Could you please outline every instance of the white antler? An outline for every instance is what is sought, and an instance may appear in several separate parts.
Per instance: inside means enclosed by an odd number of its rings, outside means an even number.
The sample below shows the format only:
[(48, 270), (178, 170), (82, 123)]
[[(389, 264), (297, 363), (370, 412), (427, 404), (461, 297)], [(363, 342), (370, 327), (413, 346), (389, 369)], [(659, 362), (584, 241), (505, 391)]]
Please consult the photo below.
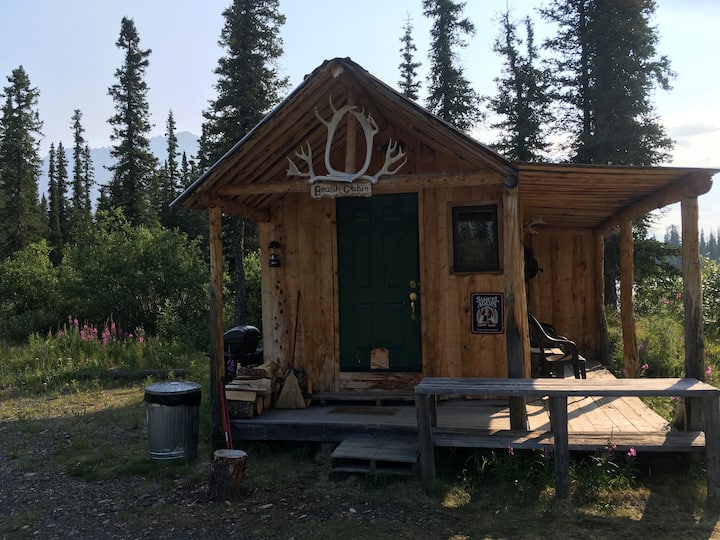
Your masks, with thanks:
[[(366, 115), (364, 110), (352, 105), (345, 105), (339, 109), (335, 108), (330, 97), (329, 102), (332, 113), (331, 117), (326, 121), (315, 108), (315, 115), (318, 119), (327, 129), (327, 136), (324, 156), (327, 175), (316, 176), (313, 169), (312, 158), (312, 150), (309, 142), (307, 142), (307, 150), (302, 146), (294, 155), (307, 163), (308, 172), (301, 172), (295, 163), (288, 156), (289, 166), (287, 172), (287, 176), (294, 176), (309, 177), (309, 183), (319, 181), (352, 182), (356, 180), (368, 180), (372, 183), (376, 183), (381, 176), (394, 174), (407, 162), (407, 158), (391, 169), (393, 165), (403, 159), (406, 155), (399, 144), (390, 140), (385, 152), (385, 163), (378, 173), (371, 176), (366, 174), (371, 162), (374, 149), (373, 141), (375, 136), (379, 131), (379, 127), (370, 114)], [(366, 155), (362, 167), (357, 171), (340, 171), (331, 166), (331, 154), (332, 146), (338, 126), (343, 117), (349, 113), (354, 117), (363, 130), (365, 139)], [(354, 129), (354, 125), (347, 128)], [(353, 151), (351, 148), (345, 151)]]
[[(391, 175), (396, 173), (407, 161), (406, 153), (402, 149), (397, 141), (393, 142), (391, 139), (387, 146), (385, 157), (385, 162), (382, 168), (374, 175), (370, 177), (371, 183), (376, 183), (379, 177), (387, 174)], [(402, 159), (404, 157), (406, 158), (392, 170), (389, 169), (392, 165)]]
[[(323, 119), (315, 108), (315, 115), (326, 127), (328, 132), (325, 150), (325, 163), (328, 173), (328, 177), (338, 181), (351, 182), (363, 176), (369, 167), (372, 156), (373, 142), (374, 136), (379, 132), (379, 128), (373, 118), (369, 115), (365, 115), (364, 110), (358, 111), (356, 106), (350, 105), (345, 105), (339, 109), (335, 109), (330, 97), (330, 107), (333, 113), (331, 118), (328, 120)], [(347, 113), (352, 114), (356, 119), (362, 128), (365, 136), (366, 150), (366, 157), (363, 165), (357, 172), (339, 171), (333, 167), (330, 160), (332, 143), (339, 123)]]
[(531, 221), (524, 225), (524, 231), (529, 233), (533, 235), (538, 233), (537, 232), (534, 228), (537, 225), (545, 225), (546, 223), (542, 217), (540, 217)]
[(309, 142), (307, 142), (307, 151), (301, 146), (300, 151), (296, 151), (295, 155), (307, 163), (308, 167), (308, 172), (301, 172), (293, 161), (288, 156), (289, 166), (287, 173), (288, 176), (299, 176), (312, 178), (315, 177), (312, 160), (312, 150)]

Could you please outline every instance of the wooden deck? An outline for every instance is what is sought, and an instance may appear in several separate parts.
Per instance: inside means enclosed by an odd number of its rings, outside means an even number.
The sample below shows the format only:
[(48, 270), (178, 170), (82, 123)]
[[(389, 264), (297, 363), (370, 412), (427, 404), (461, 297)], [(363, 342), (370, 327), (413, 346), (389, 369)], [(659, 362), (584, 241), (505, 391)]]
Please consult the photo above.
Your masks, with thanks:
[[(330, 442), (339, 443), (350, 437), (366, 435), (377, 437), (404, 436), (417, 439), (417, 415), (412, 401), (327, 401), (325, 405), (314, 403), (306, 409), (271, 409), (252, 419), (231, 421), (234, 440), (268, 440)], [(569, 450), (595, 450), (611, 442), (621, 448), (632, 446), (639, 451), (672, 451), (704, 448), (704, 433), (670, 431), (666, 421), (646, 406), (639, 398), (621, 397), (569, 397), (568, 402)], [(509, 412), (506, 400), (476, 400), (459, 398), (443, 400), (438, 405), (434, 442), (435, 446), (493, 448), (545, 448), (553, 445), (547, 398), (528, 401), (527, 410), (529, 434), (509, 431)], [(591, 362), (588, 366), (587, 378), (615, 378), (607, 370)]]

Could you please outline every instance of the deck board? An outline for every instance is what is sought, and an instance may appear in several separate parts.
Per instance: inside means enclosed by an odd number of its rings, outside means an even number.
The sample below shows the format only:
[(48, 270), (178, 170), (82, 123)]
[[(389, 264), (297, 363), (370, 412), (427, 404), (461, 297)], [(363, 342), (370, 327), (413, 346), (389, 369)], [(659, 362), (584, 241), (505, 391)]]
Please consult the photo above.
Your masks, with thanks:
[[(398, 435), (417, 436), (417, 419), (414, 404), (406, 402), (388, 402), (382, 400), (363, 404), (344, 402), (321, 404), (314, 403), (306, 409), (270, 409), (255, 418), (231, 420), (235, 440), (287, 440), (329, 442), (339, 442), (357, 435), (385, 436)], [(577, 396), (568, 398), (568, 428), (570, 450), (580, 450), (602, 446), (610, 440), (617, 444), (631, 444), (639, 448), (652, 447), (659, 450), (683, 447), (703, 448), (704, 438), (702, 432), (666, 435), (668, 423), (636, 397), (593, 397)], [(527, 404), (528, 427), (531, 433), (524, 436), (510, 433), (510, 418), (506, 400), (465, 399), (460, 397), (440, 401), (437, 408), (438, 424), (433, 437), (437, 446), (473, 444), (478, 447), (501, 448), (512, 442), (521, 447), (541, 448), (551, 443), (549, 407), (546, 398), (529, 398)], [(596, 378), (605, 379), (614, 377), (604, 368), (588, 364), (588, 379)]]

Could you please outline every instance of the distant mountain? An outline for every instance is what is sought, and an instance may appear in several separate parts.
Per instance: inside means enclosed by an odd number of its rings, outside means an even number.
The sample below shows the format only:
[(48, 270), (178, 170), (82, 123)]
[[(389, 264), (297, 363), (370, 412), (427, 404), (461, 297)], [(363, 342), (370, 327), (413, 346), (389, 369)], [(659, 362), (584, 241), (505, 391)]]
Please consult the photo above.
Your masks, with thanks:
[[(93, 190), (93, 202), (98, 198), (100, 186), (108, 184), (112, 177), (112, 173), (107, 167), (112, 166), (115, 160), (110, 156), (111, 147), (90, 148), (90, 153), (94, 169), (95, 183)], [(187, 131), (176, 133), (178, 141), (179, 163), (184, 151), (188, 159), (194, 159), (198, 151), (199, 143), (199, 137)], [(167, 139), (163, 136), (155, 136), (150, 139), (150, 150), (158, 159), (160, 163), (165, 161), (167, 154)], [(39, 196), (48, 198), (48, 157), (44, 155), (39, 182)], [(72, 182), (73, 169), (72, 158), (72, 148), (64, 148), (68, 164), (68, 183)], [(72, 193), (67, 193), (67, 198), (71, 197)]]

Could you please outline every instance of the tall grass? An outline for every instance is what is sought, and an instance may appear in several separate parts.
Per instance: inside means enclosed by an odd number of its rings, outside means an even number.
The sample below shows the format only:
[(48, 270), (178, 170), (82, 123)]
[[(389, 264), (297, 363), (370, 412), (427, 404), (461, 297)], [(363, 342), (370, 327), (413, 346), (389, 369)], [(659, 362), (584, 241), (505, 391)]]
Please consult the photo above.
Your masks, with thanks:
[(0, 389), (14, 389), (30, 393), (54, 392), (66, 390), (75, 386), (78, 380), (89, 380), (106, 378), (114, 372), (122, 371), (128, 373), (141, 370), (171, 370), (193, 368), (203, 358), (201, 354), (185, 345), (174, 341), (164, 341), (145, 335), (142, 328), (136, 328), (131, 331), (123, 330), (110, 319), (100, 326), (72, 319), (57, 330), (46, 335), (32, 334), (24, 346), (0, 345)]

